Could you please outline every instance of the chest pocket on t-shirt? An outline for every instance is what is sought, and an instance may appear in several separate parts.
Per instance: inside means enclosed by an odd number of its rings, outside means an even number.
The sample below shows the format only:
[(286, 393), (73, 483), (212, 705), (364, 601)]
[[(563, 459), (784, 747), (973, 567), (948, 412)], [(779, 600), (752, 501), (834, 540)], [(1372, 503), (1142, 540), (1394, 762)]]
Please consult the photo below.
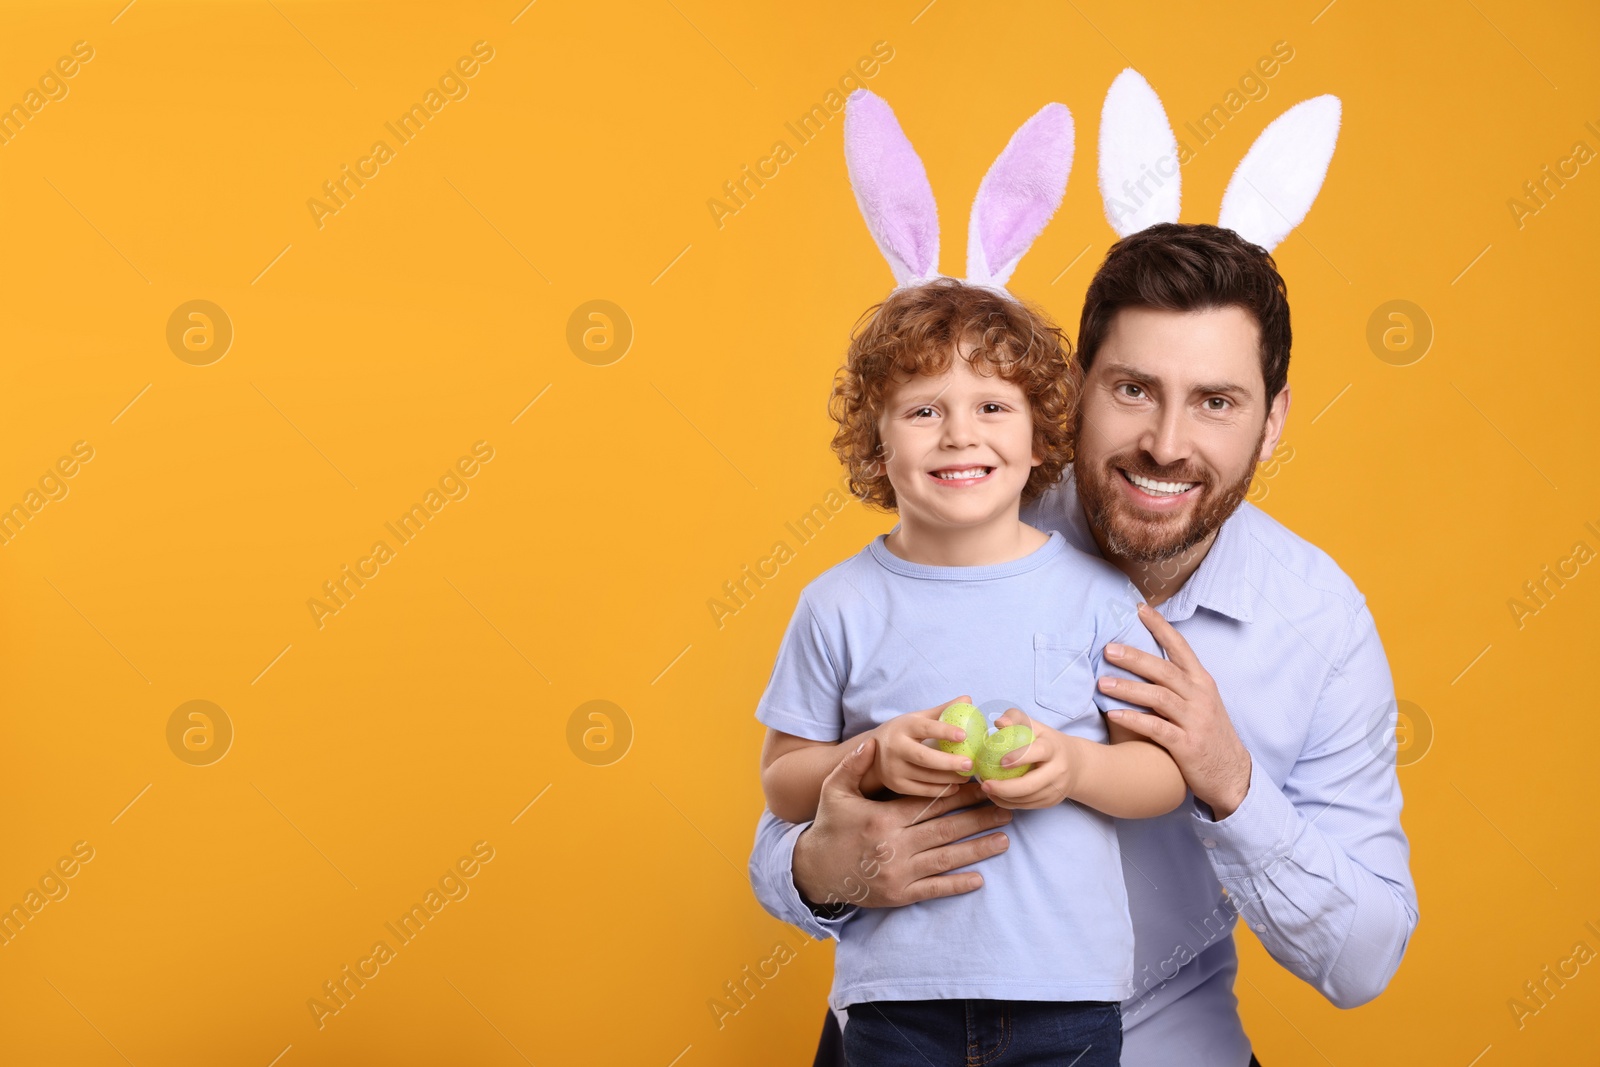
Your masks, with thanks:
[(1095, 678), (1092, 665), (1093, 633), (1087, 630), (1079, 632), (1034, 633), (1034, 699), (1038, 705), (1058, 715), (1064, 723), (1087, 716), (1095, 710)]

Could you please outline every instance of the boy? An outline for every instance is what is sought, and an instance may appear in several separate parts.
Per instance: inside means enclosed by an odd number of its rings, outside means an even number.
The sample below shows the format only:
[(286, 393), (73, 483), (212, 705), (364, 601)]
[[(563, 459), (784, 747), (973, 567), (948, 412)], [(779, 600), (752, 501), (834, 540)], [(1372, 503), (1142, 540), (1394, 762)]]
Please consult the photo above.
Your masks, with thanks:
[(1162, 655), (1135, 613), (1137, 592), (1116, 569), (1019, 520), (1020, 508), (1057, 482), (1070, 461), (1076, 388), (1061, 331), (1039, 313), (995, 289), (942, 278), (894, 292), (855, 333), (829, 407), (839, 427), (832, 443), (865, 502), (900, 514), (897, 526), (805, 587), (756, 715), (769, 729), (762, 755), (762, 783), (773, 813), (795, 823), (814, 816), (821, 783), (845, 750), (874, 740), (877, 755), (864, 787), (933, 798), (967, 780), (973, 761), (932, 747), (931, 740), (962, 741), (964, 732), (929, 713), (897, 713), (896, 709), (934, 707), (950, 693), (967, 688), (987, 714), (1006, 709), (996, 725), (1029, 724), (1036, 739), (1000, 765), (1030, 765), (1020, 777), (983, 784), (993, 802), (1016, 810), (1008, 851), (987, 861), (983, 892), (857, 914), (840, 936), (830, 1005), (849, 1010), (846, 1058), (861, 1064), (922, 1064), (978, 1054), (999, 1067), (1071, 1062), (1080, 1067), (1117, 1063), (1121, 1044), (1120, 1002), (1133, 992), (1133, 939), (1113, 818), (1144, 818), (1169, 812), (1185, 798), (1184, 782), (1167, 752), (1095, 713), (1128, 705), (1095, 690), (1108, 640)]

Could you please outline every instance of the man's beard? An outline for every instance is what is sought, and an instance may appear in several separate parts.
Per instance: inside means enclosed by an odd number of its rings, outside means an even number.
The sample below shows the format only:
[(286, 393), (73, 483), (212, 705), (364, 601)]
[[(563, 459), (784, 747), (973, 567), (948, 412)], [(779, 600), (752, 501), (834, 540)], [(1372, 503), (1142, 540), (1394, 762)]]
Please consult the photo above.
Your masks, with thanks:
[[(1141, 450), (1110, 456), (1099, 471), (1090, 469), (1081, 459), (1073, 465), (1077, 494), (1091, 528), (1099, 532), (1107, 554), (1136, 562), (1159, 563), (1180, 555), (1209, 539), (1246, 498), (1256, 467), (1253, 461), (1235, 483), (1219, 491), (1210, 472), (1182, 467), (1160, 468)], [(1123, 491), (1115, 482), (1123, 478), (1119, 470), (1160, 481), (1198, 483), (1196, 502), (1190, 506), (1187, 521), (1168, 517), (1151, 519), (1137, 514), (1123, 498)], [(1266, 433), (1265, 420), (1253, 454), (1258, 455)]]

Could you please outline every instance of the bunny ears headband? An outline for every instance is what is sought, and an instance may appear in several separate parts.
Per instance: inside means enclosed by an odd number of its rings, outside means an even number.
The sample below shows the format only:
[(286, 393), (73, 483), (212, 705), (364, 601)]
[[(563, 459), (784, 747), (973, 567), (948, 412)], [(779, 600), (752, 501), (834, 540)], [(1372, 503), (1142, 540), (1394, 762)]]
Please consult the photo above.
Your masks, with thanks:
[[(843, 133), (848, 172), (863, 218), (902, 288), (943, 276), (938, 272), (939, 232), (936, 203), (925, 169), (886, 102), (865, 89), (857, 89), (848, 99)], [(1074, 125), (1069, 109), (1058, 103), (1047, 104), (1018, 130), (983, 179), (973, 206), (969, 225), (967, 283), (1002, 289), (1020, 259), (1050, 219), (1062, 199), (1074, 154)]]
[[(869, 91), (859, 88), (848, 97), (844, 127), (846, 164), (860, 210), (899, 287), (915, 286), (939, 277), (939, 227), (934, 196), (923, 165), (886, 102)], [(1021, 126), (982, 179), (969, 222), (966, 282), (1005, 292), (1005, 282), (1061, 203), (1074, 155), (1074, 123), (1067, 107), (1051, 102)], [(1224, 196), (1218, 223), (1269, 251), (1303, 220), (1320, 190), (1336, 143), (1341, 111), (1339, 98), (1326, 94), (1297, 104), (1264, 129), (1236, 170)], [(1103, 106), (1100, 139), (1099, 180), (1108, 221), (1123, 238), (1154, 224), (1179, 220), (1180, 184), (1177, 143), (1158, 97), (1145, 79), (1129, 67), (1114, 80)]]
[[(1300, 102), (1278, 117), (1259, 135), (1235, 171), (1223, 196), (1217, 225), (1232, 230), (1270, 252), (1304, 219), (1322, 186), (1336, 144), (1342, 108), (1337, 96), (1323, 95)], [(1146, 80), (1129, 67), (1115, 79), (1104, 101), (1100, 137), (1099, 181), (1108, 221), (1123, 238), (1154, 224), (1179, 221), (1180, 183), (1178, 146), (1160, 100)]]

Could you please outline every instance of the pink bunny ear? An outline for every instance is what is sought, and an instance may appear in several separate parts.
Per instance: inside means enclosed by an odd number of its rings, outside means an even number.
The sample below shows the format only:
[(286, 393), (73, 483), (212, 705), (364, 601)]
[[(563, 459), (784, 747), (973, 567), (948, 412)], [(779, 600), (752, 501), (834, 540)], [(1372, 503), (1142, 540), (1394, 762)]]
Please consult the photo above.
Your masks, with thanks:
[(886, 102), (865, 89), (858, 89), (848, 97), (844, 126), (844, 143), (848, 173), (859, 207), (871, 233), (891, 267), (898, 284), (903, 286), (925, 281), (937, 274), (939, 235), (936, 202), (924, 167)]
[(1074, 155), (1074, 123), (1068, 107), (1051, 102), (1020, 127), (984, 177), (975, 200), (969, 224), (967, 282), (1002, 289), (1021, 258), (1044, 228), (1063, 198)]

